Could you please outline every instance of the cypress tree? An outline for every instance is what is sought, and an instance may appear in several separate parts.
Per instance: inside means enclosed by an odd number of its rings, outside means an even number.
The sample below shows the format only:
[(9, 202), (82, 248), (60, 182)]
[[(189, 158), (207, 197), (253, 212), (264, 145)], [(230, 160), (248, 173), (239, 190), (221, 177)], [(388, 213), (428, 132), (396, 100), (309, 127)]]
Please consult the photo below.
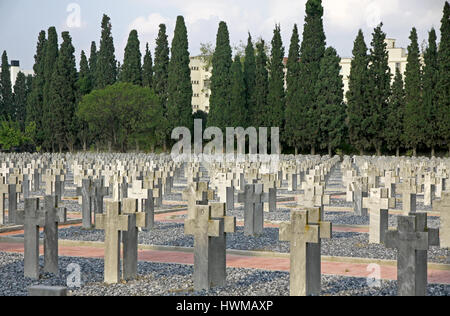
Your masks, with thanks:
[(300, 79), (298, 82), (300, 91), (299, 96), (299, 101), (302, 111), (306, 117), (307, 125), (300, 132), (300, 138), (302, 143), (311, 148), (311, 154), (315, 154), (316, 146), (318, 145), (319, 129), (319, 122), (318, 111), (316, 106), (317, 102), (317, 97), (315, 90), (320, 69), (320, 61), (324, 55), (326, 43), (325, 42), (326, 39), (323, 26), (323, 8), (321, 0), (308, 0), (306, 4), (306, 14), (303, 35), (303, 39), (300, 50)]
[(159, 28), (158, 36), (156, 40), (155, 57), (153, 70), (154, 74), (153, 81), (153, 86), (154, 90), (160, 101), (160, 105), (162, 109), (163, 117), (165, 128), (161, 129), (165, 131), (163, 136), (162, 136), (164, 151), (166, 150), (166, 146), (167, 140), (171, 132), (170, 127), (168, 123), (167, 112), (168, 86), (168, 78), (169, 56), (169, 46), (166, 31), (166, 26), (160, 23)]
[(383, 23), (380, 23), (380, 25), (376, 27), (373, 34), (373, 38), (371, 43), (372, 47), (369, 58), (369, 92), (370, 94), (368, 110), (369, 108), (369, 115), (367, 121), (367, 131), (371, 140), (371, 145), (376, 149), (377, 155), (381, 155), (382, 146), (384, 141), (383, 136), (385, 127), (386, 111), (390, 94), (391, 78), (390, 68), (388, 62), (389, 56), (387, 50), (387, 44), (385, 43), (386, 35), (382, 30)]
[(298, 93), (299, 83), (298, 85), (300, 65), (299, 67), (300, 51), (300, 45), (298, 29), (295, 23), (291, 38), (291, 39), (287, 64), (286, 85), (287, 86), (286, 95), (285, 126), (284, 139), (288, 145), (295, 148), (295, 154), (298, 154), (298, 149), (301, 145), (298, 134), (302, 127), (304, 128), (306, 125), (305, 117), (302, 112), (298, 100)]
[(265, 122), (265, 126), (270, 127), (279, 127), (281, 133), (284, 129), (285, 98), (285, 82), (284, 65), (283, 63), (285, 51), (282, 43), (280, 26), (276, 25), (272, 41), (272, 46), (270, 66), (270, 70), (268, 90), (266, 118)]
[(192, 97), (193, 93), (190, 72), (190, 58), (188, 48), (188, 37), (184, 19), (182, 16), (178, 16), (175, 29), (174, 36), (172, 43), (171, 54), (171, 58), (169, 63), (168, 76), (168, 91), (167, 112), (168, 122), (170, 122), (170, 130), (176, 127), (186, 127), (190, 129), (193, 129), (192, 112)]
[(138, 38), (138, 34), (136, 30), (132, 30), (129, 35), (128, 41), (125, 50), (124, 59), (121, 71), (121, 76), (120, 78), (122, 82), (127, 82), (131, 83), (135, 85), (142, 85), (142, 66), (141, 61), (142, 55), (140, 51), (140, 43)]
[(402, 146), (403, 130), (403, 125), (405, 106), (405, 93), (404, 89), (403, 76), (397, 67), (395, 78), (391, 88), (391, 93), (388, 104), (386, 119), (386, 126), (389, 126), (385, 130), (384, 136), (388, 150), (396, 150), (396, 155), (399, 156), (400, 154), (400, 147)]
[(423, 83), (423, 106), (425, 115), (426, 115), (424, 120), (425, 126), (424, 130), (425, 134), (424, 140), (427, 147), (431, 148), (431, 156), (435, 157), (435, 149), (439, 144), (439, 133), (437, 123), (438, 117), (437, 113), (438, 105), (438, 93), (437, 88), (439, 68), (438, 61), (438, 52), (436, 40), (437, 40), (436, 33), (433, 27), (429, 33), (428, 46), (424, 54)]
[(92, 78), (91, 78), (89, 66), (88, 61), (86, 55), (84, 51), (81, 52), (80, 65), (80, 70), (78, 76), (78, 81), (77, 85), (78, 87), (79, 97), (81, 97), (85, 95), (90, 93), (92, 90)]
[(72, 44), (72, 40), (68, 32), (63, 32), (62, 35), (63, 42), (61, 46), (56, 64), (55, 70), (53, 74), (49, 92), (50, 98), (50, 104), (53, 110), (54, 115), (51, 122), (52, 132), (55, 136), (55, 140), (60, 152), (67, 146), (71, 152), (73, 150), (76, 139), (77, 131), (75, 112), (75, 106), (77, 98), (76, 82), (77, 76), (75, 57), (74, 54), (75, 50)]
[(42, 121), (42, 131), (41, 135), (42, 144), (45, 149), (54, 151), (55, 135), (53, 130), (54, 108), (50, 104), (51, 100), (50, 93), (50, 85), (52, 81), (52, 76), (55, 71), (55, 65), (58, 58), (58, 38), (55, 26), (48, 29), (48, 37), (45, 50), (44, 69), (44, 89), (43, 98)]
[(416, 28), (413, 28), (410, 37), (411, 42), (408, 48), (408, 56), (405, 77), (405, 108), (404, 127), (405, 141), (408, 148), (413, 148), (413, 155), (416, 156), (418, 147), (424, 140), (425, 116), (422, 99), (422, 95), (420, 55)]
[(246, 93), (244, 77), (242, 69), (241, 58), (239, 55), (236, 55), (233, 63), (231, 69), (231, 93), (229, 97), (230, 101), (230, 104), (228, 116), (230, 120), (230, 127), (244, 127), (246, 124)]
[(362, 30), (359, 30), (358, 34), (354, 43), (353, 54), (353, 58), (351, 64), (351, 69), (349, 79), (349, 89), (346, 95), (347, 101), (347, 121), (350, 143), (362, 154), (370, 145), (370, 139), (367, 133), (367, 123), (370, 118), (368, 114), (369, 105), (368, 82), (368, 66), (369, 62), (367, 52), (368, 49), (365, 42)]
[(17, 76), (16, 81), (14, 86), (13, 103), (12, 119), (18, 122), (20, 126), (22, 131), (24, 130), (25, 126), (26, 110), (27, 98), (27, 81), (26, 77), (23, 72), (19, 72)]
[(328, 47), (321, 62), (319, 75), (316, 87), (317, 99), (317, 106), (320, 111), (319, 115), (320, 119), (320, 149), (328, 149), (328, 155), (332, 155), (334, 149), (338, 148), (344, 139), (345, 131), (345, 109), (343, 99), (343, 78), (341, 74), (340, 58), (334, 48)]
[(267, 107), (268, 83), (268, 72), (267, 68), (268, 64), (268, 59), (265, 50), (265, 43), (262, 39), (256, 43), (256, 57), (255, 61), (256, 63), (255, 86), (255, 106), (252, 112), (252, 126), (257, 127), (263, 127), (264, 123), (263, 119), (265, 114), (264, 112)]
[(32, 83), (32, 88), (27, 101), (27, 112), (26, 123), (28, 124), (34, 122), (36, 127), (36, 137), (35, 141), (37, 146), (42, 146), (42, 122), (43, 104), (44, 82), (45, 84), (44, 68), (45, 48), (47, 40), (45, 31), (40, 31), (37, 44), (36, 53), (34, 57), (35, 61), (33, 68), (34, 72), (34, 76), (33, 80), (26, 80)]
[(110, 19), (107, 15), (103, 15), (102, 24), (101, 23), (102, 30), (101, 34), (100, 47), (97, 57), (96, 74), (95, 72), (96, 84), (96, 89), (102, 89), (109, 85), (116, 83), (117, 73), (117, 61), (116, 63), (114, 44), (111, 32), (112, 27)]
[(144, 87), (154, 88), (153, 87), (153, 63), (151, 54), (148, 43), (146, 45), (146, 51), (144, 57), (143, 67), (142, 72), (142, 83)]
[(441, 38), (438, 55), (439, 73), (439, 77), (437, 86), (438, 100), (438, 124), (439, 134), (442, 138), (443, 144), (448, 146), (449, 152), (450, 157), (450, 4), (446, 1), (444, 8), (444, 12), (440, 32), (441, 30)]
[(216, 41), (216, 47), (212, 59), (211, 93), (210, 100), (210, 110), (208, 120), (208, 126), (215, 126), (223, 129), (231, 123), (228, 116), (230, 103), (229, 100), (231, 83), (230, 72), (232, 61), (232, 52), (230, 44), (228, 29), (226, 23), (222, 21), (219, 25)]
[(97, 56), (98, 54), (95, 41), (92, 41), (91, 45), (89, 61), (90, 79), (91, 79), (92, 87), (93, 88), (97, 86), (96, 81), (96, 76)]
[(252, 114), (251, 114), (255, 107), (255, 80), (256, 70), (255, 51), (251, 35), (249, 33), (247, 45), (245, 51), (244, 68), (243, 73), (245, 85), (246, 101), (246, 112), (245, 123), (242, 127), (247, 127), (251, 126), (251, 120)]
[(0, 115), (7, 119), (14, 119), (15, 118), (13, 107), (14, 107), (13, 100), (11, 79), (10, 66), (8, 60), (8, 56), (5, 50), (2, 55), (1, 62), (1, 67), (2, 71), (0, 75)]

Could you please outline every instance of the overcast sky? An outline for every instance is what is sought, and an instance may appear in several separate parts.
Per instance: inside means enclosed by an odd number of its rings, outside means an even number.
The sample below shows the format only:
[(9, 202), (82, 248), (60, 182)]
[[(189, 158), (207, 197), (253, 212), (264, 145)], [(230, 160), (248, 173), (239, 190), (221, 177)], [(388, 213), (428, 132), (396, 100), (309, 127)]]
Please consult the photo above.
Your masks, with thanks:
[[(153, 52), (159, 24), (166, 23), (170, 40), (172, 39), (175, 20), (178, 15), (184, 15), (187, 24), (189, 40), (189, 47), (191, 55), (199, 54), (200, 43), (210, 42), (214, 43), (219, 21), (227, 21), (232, 44), (236, 44), (247, 39), (247, 34), (249, 30), (254, 38), (261, 37), (270, 42), (275, 23), (280, 23), (287, 55), (293, 25), (297, 23), (302, 33), (305, 13), (305, 0), (108, 0), (0, 0), (0, 51), (6, 50), (10, 59), (20, 60), (22, 69), (32, 69), (37, 38), (39, 30), (46, 30), (51, 26), (56, 26), (61, 41), (61, 31), (70, 31), (76, 50), (78, 61), (81, 50), (89, 51), (91, 40), (99, 43), (101, 18), (104, 12), (111, 17), (117, 58), (121, 61), (129, 32), (133, 29), (138, 30), (143, 49), (148, 41)], [(358, 29), (362, 28), (365, 34), (367, 44), (370, 44), (372, 30), (375, 25), (382, 21), (388, 37), (398, 39), (397, 46), (407, 47), (410, 29), (414, 26), (418, 29), (420, 43), (427, 39), (429, 30), (433, 27), (439, 29), (445, 0), (323, 0), (325, 12), (324, 22), (328, 45), (334, 46), (342, 57), (349, 57)]]

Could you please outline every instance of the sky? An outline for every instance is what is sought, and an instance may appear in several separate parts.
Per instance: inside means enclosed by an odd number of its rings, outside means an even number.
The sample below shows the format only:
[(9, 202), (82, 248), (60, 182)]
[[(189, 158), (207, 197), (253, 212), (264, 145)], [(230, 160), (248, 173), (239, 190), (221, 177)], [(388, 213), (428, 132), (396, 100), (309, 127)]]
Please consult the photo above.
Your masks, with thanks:
[[(100, 27), (102, 15), (107, 13), (111, 18), (117, 60), (122, 61), (129, 32), (133, 29), (137, 29), (143, 52), (148, 41), (153, 54), (159, 23), (166, 23), (170, 42), (172, 38), (177, 15), (183, 15), (188, 29), (190, 55), (199, 55), (201, 43), (214, 43), (219, 22), (226, 21), (229, 29), (231, 45), (236, 45), (247, 40), (249, 31), (255, 39), (261, 37), (270, 43), (275, 23), (281, 24), (284, 47), (287, 55), (293, 27), (296, 23), (301, 34), (303, 30), (306, 0), (68, 0), (0, 0), (0, 51), (6, 50), (10, 60), (20, 60), (22, 69), (31, 70), (33, 65), (37, 39), (40, 30), (46, 30), (51, 26), (56, 26), (61, 42), (61, 32), (69, 31), (73, 39), (78, 63), (81, 49), (89, 55), (91, 41), (96, 41), (98, 48), (101, 31)], [(380, 22), (384, 23), (383, 30), (387, 33), (387, 37), (397, 39), (397, 46), (406, 48), (409, 43), (409, 34), (412, 27), (417, 27), (420, 44), (427, 40), (429, 30), (433, 27), (439, 32), (445, 0), (322, 0), (324, 8), (324, 26), (328, 45), (336, 48), (341, 57), (350, 57), (354, 40), (359, 29), (363, 30), (367, 44), (370, 45), (373, 28)]]

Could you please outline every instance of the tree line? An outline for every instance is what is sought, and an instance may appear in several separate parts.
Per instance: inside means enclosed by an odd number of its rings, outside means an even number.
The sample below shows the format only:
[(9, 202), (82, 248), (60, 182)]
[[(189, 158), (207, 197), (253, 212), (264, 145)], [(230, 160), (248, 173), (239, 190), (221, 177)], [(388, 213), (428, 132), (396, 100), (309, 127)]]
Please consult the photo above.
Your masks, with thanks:
[(255, 42), (250, 34), (242, 52), (233, 55), (226, 23), (220, 21), (215, 46), (208, 61), (212, 67), (210, 105), (209, 114), (200, 112), (192, 114), (192, 86), (190, 73), (187, 29), (182, 15), (177, 18), (173, 39), (170, 48), (165, 24), (160, 25), (153, 57), (147, 45), (143, 56), (140, 50), (140, 42), (136, 29), (130, 32), (122, 64), (116, 60), (111, 21), (108, 16), (103, 15), (99, 50), (93, 41), (88, 55), (82, 50), (78, 70), (76, 65), (71, 35), (67, 32), (62, 32), (62, 43), (58, 46), (58, 35), (54, 27), (39, 33), (35, 57), (34, 76), (19, 75), (12, 91), (6, 51), (2, 57), (2, 73), (0, 77), (0, 114), (4, 118), (0, 130), (0, 143), (5, 150), (17, 143), (32, 142), (41, 151), (59, 151), (94, 148), (118, 150), (168, 148), (173, 127), (182, 126), (193, 128), (193, 118), (203, 118), (207, 126), (279, 127), (284, 152), (325, 152), (332, 154), (338, 150), (400, 154), (401, 150), (410, 150), (412, 155), (428, 147), (434, 156), (436, 150), (450, 148), (449, 59), (449, 3), (445, 2), (439, 46), (434, 28), (429, 33), (428, 45), (422, 55), (419, 48), (416, 29), (412, 28), (408, 50), (408, 63), (404, 77), (397, 68), (396, 75), (390, 72), (385, 34), (381, 24), (374, 29), (370, 49), (366, 43), (363, 32), (359, 31), (354, 44), (348, 93), (345, 97), (339, 57), (334, 47), (327, 47), (323, 23), (324, 11), (321, 0), (308, 0), (306, 4), (306, 17), (301, 41), (297, 25), (294, 26), (285, 65), (286, 52), (282, 42), (280, 25), (276, 25), (270, 46), (261, 38)]

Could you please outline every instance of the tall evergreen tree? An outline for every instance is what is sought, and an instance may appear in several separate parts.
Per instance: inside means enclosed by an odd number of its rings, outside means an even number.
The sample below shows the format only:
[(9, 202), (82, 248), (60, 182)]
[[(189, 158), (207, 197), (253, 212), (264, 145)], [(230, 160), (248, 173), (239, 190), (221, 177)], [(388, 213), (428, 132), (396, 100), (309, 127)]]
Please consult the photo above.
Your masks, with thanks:
[(102, 31), (100, 43), (100, 48), (97, 57), (96, 74), (95, 72), (96, 84), (96, 88), (100, 89), (104, 88), (108, 85), (115, 84), (117, 77), (117, 64), (115, 56), (114, 42), (111, 34), (112, 27), (110, 19), (107, 15), (103, 15), (102, 24), (101, 23)]
[(388, 150), (396, 150), (396, 155), (399, 156), (400, 154), (400, 147), (402, 146), (403, 130), (403, 126), (405, 106), (405, 93), (404, 89), (403, 76), (401, 73), (399, 68), (397, 68), (395, 78), (391, 88), (391, 93), (388, 105), (386, 117), (386, 125), (387, 127), (384, 132), (384, 136)]
[(26, 109), (28, 92), (27, 85), (27, 78), (23, 72), (19, 72), (17, 76), (16, 81), (14, 86), (13, 101), (13, 109), (11, 118), (19, 123), (22, 131), (25, 129)]
[(423, 83), (423, 105), (425, 117), (424, 123), (425, 123), (424, 131), (425, 135), (424, 140), (427, 147), (431, 148), (431, 156), (435, 157), (435, 148), (440, 144), (438, 125), (437, 127), (438, 115), (437, 111), (438, 109), (438, 94), (437, 87), (439, 70), (438, 59), (438, 50), (436, 41), (437, 39), (434, 27), (429, 33), (428, 46), (424, 54)]
[(215, 126), (223, 129), (226, 127), (230, 126), (230, 120), (228, 116), (230, 103), (229, 98), (231, 91), (231, 84), (230, 71), (232, 63), (232, 50), (230, 44), (228, 29), (226, 23), (222, 21), (219, 25), (216, 41), (216, 47), (213, 55), (212, 62), (211, 90), (210, 103), (210, 110), (208, 120), (208, 126)]
[(368, 48), (367, 48), (362, 30), (359, 30), (357, 37), (354, 43), (353, 54), (353, 58), (351, 64), (351, 69), (349, 79), (349, 89), (346, 96), (347, 100), (347, 121), (350, 143), (362, 154), (370, 145), (370, 139), (368, 136), (367, 131), (368, 121), (370, 118), (368, 114), (369, 105), (368, 80), (368, 67), (369, 61), (367, 53)]
[(72, 40), (68, 32), (63, 32), (62, 35), (63, 42), (62, 42), (55, 68), (52, 78), (49, 92), (50, 98), (50, 104), (53, 110), (53, 116), (51, 122), (52, 131), (55, 136), (55, 140), (60, 152), (66, 147), (73, 152), (77, 134), (77, 124), (75, 114), (75, 107), (77, 99), (77, 94), (76, 85), (77, 75), (75, 58), (74, 54), (75, 50), (72, 44)]
[[(80, 65), (80, 70), (78, 75), (77, 88), (78, 88), (77, 103), (76, 107), (78, 107), (78, 103), (83, 97), (91, 92), (94, 86), (94, 81), (90, 67), (86, 56), (83, 50), (81, 54)], [(78, 119), (75, 123), (77, 122), (78, 136), (83, 146), (83, 150), (86, 151), (89, 139), (92, 136), (89, 129), (88, 123)], [(95, 45), (94, 48), (91, 52), (91, 58), (89, 59), (95, 58), (96, 50), (95, 52)], [(94, 60), (91, 65), (95, 65)]]
[(411, 43), (408, 47), (408, 55), (405, 76), (405, 107), (404, 128), (405, 142), (408, 148), (413, 148), (413, 155), (416, 156), (418, 147), (424, 140), (425, 116), (422, 99), (422, 76), (421, 72), (420, 55), (417, 33), (416, 29), (414, 27), (411, 32), (410, 39)]
[(341, 74), (340, 58), (334, 48), (330, 47), (326, 49), (324, 57), (321, 62), (319, 75), (316, 87), (317, 99), (317, 106), (320, 111), (319, 115), (320, 119), (320, 135), (319, 140), (321, 149), (327, 149), (330, 156), (332, 155), (334, 150), (342, 144), (345, 134), (345, 109), (343, 99), (343, 78)]
[(178, 16), (177, 19), (171, 50), (171, 58), (169, 63), (168, 80), (168, 90), (167, 113), (168, 121), (170, 124), (170, 129), (177, 127), (186, 127), (192, 129), (193, 127), (192, 112), (192, 99), (193, 93), (190, 72), (190, 58), (188, 48), (188, 37), (184, 19), (182, 16)]
[(165, 133), (161, 136), (164, 152), (166, 149), (166, 145), (167, 141), (170, 136), (171, 132), (170, 127), (168, 123), (167, 110), (168, 88), (168, 78), (169, 56), (169, 46), (166, 32), (166, 28), (165, 24), (160, 24), (159, 27), (158, 38), (157, 36), (156, 43), (154, 65), (153, 70), (154, 74), (153, 81), (153, 86), (154, 90), (160, 101), (160, 105), (162, 109), (162, 117), (164, 121), (165, 128), (160, 128)]
[(264, 112), (267, 107), (268, 83), (268, 58), (266, 54), (265, 43), (262, 39), (256, 43), (256, 57), (255, 61), (256, 63), (255, 86), (255, 107), (251, 110), (252, 116), (252, 126), (257, 127), (263, 127), (264, 123), (263, 118), (265, 113)]
[(251, 126), (251, 122), (250, 117), (252, 116), (251, 112), (255, 106), (255, 80), (256, 70), (255, 51), (251, 35), (249, 34), (247, 44), (245, 50), (243, 77), (244, 76), (246, 98), (246, 113), (245, 122), (243, 126), (247, 127)]
[(297, 24), (295, 24), (292, 33), (287, 64), (286, 66), (287, 70), (286, 77), (286, 97), (285, 124), (284, 141), (286, 141), (288, 145), (295, 148), (295, 154), (298, 154), (298, 148), (302, 145), (299, 138), (299, 126), (306, 126), (305, 117), (301, 110), (298, 100), (299, 86), (298, 82), (300, 74), (299, 73), (300, 67), (299, 63), (300, 55), (300, 42)]
[(285, 51), (282, 43), (280, 25), (276, 25), (272, 41), (272, 46), (269, 76), (269, 90), (267, 100), (267, 109), (266, 113), (265, 126), (270, 127), (279, 127), (281, 133), (284, 129), (285, 98), (285, 80), (284, 65), (283, 63)]
[(11, 78), (10, 65), (9, 65), (7, 53), (5, 50), (2, 55), (1, 62), (1, 68), (2, 70), (0, 76), (0, 115), (5, 118), (9, 118), (14, 119), (15, 116), (13, 112), (13, 100)]
[(368, 118), (367, 131), (371, 140), (371, 145), (375, 148), (377, 155), (381, 155), (383, 143), (386, 115), (386, 111), (390, 94), (391, 80), (391, 75), (388, 61), (389, 57), (387, 49), (387, 45), (385, 41), (386, 35), (382, 30), (383, 23), (381, 23), (374, 29), (373, 38), (371, 43), (372, 47), (370, 52), (369, 61), (369, 82), (368, 80), (370, 98), (369, 99), (369, 114)]
[(244, 127), (246, 124), (246, 93), (244, 77), (242, 69), (241, 58), (239, 55), (236, 55), (233, 63), (231, 69), (231, 93), (229, 97), (230, 103), (229, 111), (228, 115), (230, 127)]
[(86, 55), (84, 51), (81, 52), (80, 65), (80, 70), (78, 76), (78, 81), (77, 85), (79, 94), (79, 98), (91, 92), (93, 87), (92, 80), (90, 72), (89, 65)]
[(45, 81), (44, 69), (45, 49), (47, 40), (45, 31), (41, 31), (39, 34), (38, 39), (35, 57), (35, 63), (33, 67), (34, 73), (34, 77), (31, 82), (32, 82), (32, 90), (28, 96), (27, 105), (27, 111), (26, 124), (34, 123), (36, 127), (36, 134), (34, 140), (37, 146), (42, 146), (42, 124), (43, 102), (44, 87)]
[(51, 106), (50, 87), (52, 80), (52, 76), (55, 71), (56, 66), (55, 65), (58, 58), (58, 38), (55, 26), (48, 29), (48, 37), (45, 50), (44, 69), (44, 87), (43, 98), (42, 121), (42, 131), (40, 136), (44, 149), (50, 150), (54, 151), (55, 139), (55, 135), (53, 129), (54, 111), (55, 109)]
[(447, 146), (449, 150), (449, 157), (450, 155), (450, 4), (446, 1), (444, 8), (444, 12), (440, 32), (441, 30), (441, 39), (439, 47), (438, 59), (439, 69), (439, 77), (437, 86), (438, 100), (438, 124), (439, 134), (443, 141), (443, 144)]
[(143, 86), (151, 88), (153, 88), (153, 63), (151, 54), (148, 43), (146, 45), (146, 51), (144, 57), (143, 67), (142, 72), (142, 82)]
[(317, 102), (317, 95), (315, 94), (316, 86), (320, 69), (320, 62), (324, 55), (326, 43), (326, 39), (323, 26), (323, 11), (322, 0), (308, 0), (306, 4), (306, 14), (303, 35), (303, 39), (300, 50), (300, 79), (298, 83), (301, 93), (299, 93), (299, 102), (302, 112), (306, 117), (307, 126), (299, 126), (301, 142), (311, 148), (311, 154), (314, 154), (319, 140), (319, 122), (318, 111), (316, 106)]
[(92, 41), (91, 45), (89, 61), (90, 79), (91, 77), (92, 88), (96, 87), (97, 86), (96, 82), (96, 74), (97, 58), (98, 54), (95, 41)]
[(122, 67), (121, 75), (120, 80), (123, 82), (127, 82), (131, 83), (135, 85), (142, 85), (142, 65), (141, 61), (142, 55), (140, 51), (140, 42), (138, 38), (138, 34), (136, 30), (132, 30), (129, 35), (128, 41), (125, 49), (124, 60)]

